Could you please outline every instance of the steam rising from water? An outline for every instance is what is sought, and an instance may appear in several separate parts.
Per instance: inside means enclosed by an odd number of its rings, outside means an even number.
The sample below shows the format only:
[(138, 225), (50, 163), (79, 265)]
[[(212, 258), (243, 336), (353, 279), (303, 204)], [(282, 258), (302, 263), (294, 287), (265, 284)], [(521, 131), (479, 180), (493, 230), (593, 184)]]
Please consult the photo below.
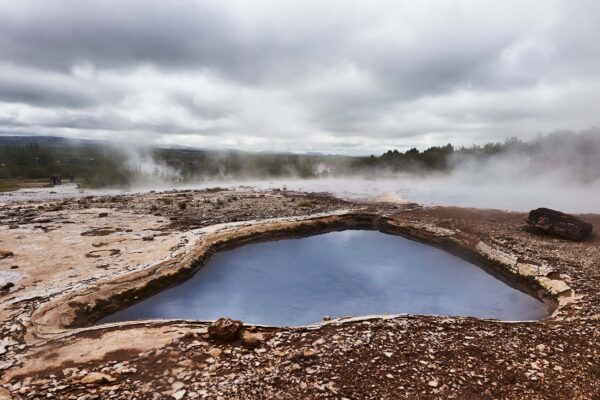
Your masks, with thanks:
[(135, 177), (134, 184), (137, 186), (158, 186), (162, 185), (166, 182), (176, 182), (181, 179), (181, 175), (178, 170), (169, 166), (165, 163), (155, 159), (151, 153), (151, 149), (137, 146), (129, 146), (126, 152), (127, 158), (126, 167), (133, 172)]
[[(212, 171), (202, 171), (193, 179), (185, 179), (184, 172), (156, 157), (151, 148), (134, 144), (122, 143), (112, 150), (122, 154), (129, 170), (134, 172), (134, 183), (126, 192), (174, 189), (199, 189), (218, 186), (225, 187), (250, 186), (262, 189), (276, 188), (312, 192), (328, 192), (340, 198), (394, 201), (413, 201), (428, 205), (444, 205), (524, 211), (539, 207), (548, 207), (576, 213), (600, 213), (600, 128), (578, 133), (562, 132), (540, 137), (531, 142), (513, 142), (502, 152), (484, 155), (466, 152), (454, 152), (449, 172), (429, 172), (418, 170), (408, 173), (393, 173), (385, 169), (357, 173), (347, 168), (347, 160), (343, 161), (335, 173), (316, 179), (298, 179), (302, 174), (289, 165), (284, 166), (286, 178), (276, 179), (266, 173), (255, 160), (247, 161), (253, 156), (237, 152), (234, 160), (244, 165), (242, 177), (227, 175), (225, 165), (233, 160), (225, 153), (214, 153), (209, 157), (218, 163)], [(52, 188), (57, 192), (49, 197), (66, 197), (90, 194), (115, 193), (115, 190), (77, 190), (73, 187)], [(0, 195), (0, 202), (48, 196), (48, 190), (29, 190), (9, 195)]]
[[(394, 201), (408, 200), (428, 205), (445, 205), (525, 211), (539, 207), (556, 208), (567, 212), (600, 213), (600, 129), (591, 129), (577, 134), (570, 132), (557, 132), (526, 143), (516, 141), (508, 145), (506, 151), (483, 157), (460, 153), (453, 158), (450, 172), (427, 173), (418, 170), (411, 173), (391, 173), (385, 170), (371, 172), (367, 175), (342, 173), (338, 176), (315, 179), (296, 179), (292, 170), (289, 178), (275, 179), (266, 177), (240, 181), (222, 176), (202, 182), (185, 183), (184, 187), (197, 188), (216, 186), (231, 187), (246, 185), (265, 189), (272, 188), (284, 188), (302, 191), (329, 192), (341, 198)], [(175, 187), (172, 183), (157, 186)], [(177, 171), (170, 171), (170, 175), (177, 175)]]
[(541, 136), (530, 142), (508, 142), (508, 151), (497, 154), (484, 158), (478, 158), (463, 156), (454, 160), (455, 168), (452, 174), (459, 174), (474, 181), (501, 180), (534, 182), (538, 180), (560, 184), (577, 182), (583, 184), (597, 183), (600, 179), (600, 129), (594, 128), (577, 134), (570, 132), (558, 132), (545, 136)]

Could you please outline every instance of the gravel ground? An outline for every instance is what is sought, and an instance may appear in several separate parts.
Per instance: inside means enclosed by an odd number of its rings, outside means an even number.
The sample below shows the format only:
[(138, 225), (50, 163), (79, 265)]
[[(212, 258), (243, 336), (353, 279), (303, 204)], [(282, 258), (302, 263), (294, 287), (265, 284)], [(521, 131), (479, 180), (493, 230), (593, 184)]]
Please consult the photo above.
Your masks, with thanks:
[[(324, 398), (339, 399), (455, 398), (460, 399), (600, 399), (600, 237), (596, 234), (582, 244), (544, 235), (525, 227), (525, 214), (462, 208), (420, 208), (406, 204), (345, 202), (325, 195), (292, 192), (213, 189), (209, 190), (92, 197), (41, 202), (13, 203), (0, 208), (0, 250), (13, 253), (0, 259), (0, 279), (9, 284), (0, 297), (1, 334), (0, 338), (1, 398), (114, 399), (274, 399)], [(476, 239), (520, 262), (548, 267), (547, 279), (567, 283), (572, 296), (548, 319), (535, 322), (504, 322), (466, 318), (414, 316), (371, 317), (331, 321), (303, 328), (242, 327), (242, 334), (229, 342), (217, 341), (208, 334), (208, 321), (151, 321), (72, 329), (36, 317), (44, 307), (76, 307), (60, 300), (84, 292), (88, 296), (112, 286), (105, 282), (135, 280), (142, 274), (171, 268), (170, 260), (182, 260), (190, 244), (216, 226), (228, 225), (229, 230), (251, 227), (255, 220), (278, 219), (284, 221), (359, 209), (364, 213), (376, 214), (404, 227), (425, 227), (436, 234)], [(583, 215), (597, 230), (600, 226), (600, 215)], [(62, 322), (74, 317), (61, 312)]]

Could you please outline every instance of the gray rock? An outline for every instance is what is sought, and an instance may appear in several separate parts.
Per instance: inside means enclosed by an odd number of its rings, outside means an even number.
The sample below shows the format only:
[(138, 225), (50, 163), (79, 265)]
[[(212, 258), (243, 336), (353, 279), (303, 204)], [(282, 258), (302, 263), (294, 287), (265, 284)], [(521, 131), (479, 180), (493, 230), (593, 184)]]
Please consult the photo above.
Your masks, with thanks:
[(146, 232), (144, 233), (142, 233), (142, 240), (145, 241), (153, 241), (155, 237), (153, 234)]

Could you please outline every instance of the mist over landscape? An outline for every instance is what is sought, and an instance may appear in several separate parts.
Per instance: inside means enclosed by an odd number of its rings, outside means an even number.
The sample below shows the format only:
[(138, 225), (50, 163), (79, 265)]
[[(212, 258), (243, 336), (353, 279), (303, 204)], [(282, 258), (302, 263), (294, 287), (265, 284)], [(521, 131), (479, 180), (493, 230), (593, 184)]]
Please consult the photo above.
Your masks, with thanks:
[(280, 188), (331, 193), (342, 198), (413, 201), (429, 205), (454, 205), (525, 211), (538, 205), (564, 209), (573, 212), (598, 212), (600, 208), (600, 131), (595, 128), (577, 133), (565, 131), (542, 135), (528, 141), (512, 138), (504, 141), (466, 147), (436, 146), (420, 151), (415, 148), (404, 151), (390, 150), (383, 154), (366, 156), (340, 156), (324, 154), (266, 153), (252, 153), (236, 151), (209, 151), (190, 148), (154, 148), (130, 142), (88, 141), (53, 139), (42, 140), (35, 137), (6, 137), (0, 140), (0, 154), (2, 158), (2, 176), (8, 182), (23, 178), (44, 180), (53, 173), (74, 178), (81, 189), (141, 191), (219, 186), (234, 187), (242, 185), (263, 188)]

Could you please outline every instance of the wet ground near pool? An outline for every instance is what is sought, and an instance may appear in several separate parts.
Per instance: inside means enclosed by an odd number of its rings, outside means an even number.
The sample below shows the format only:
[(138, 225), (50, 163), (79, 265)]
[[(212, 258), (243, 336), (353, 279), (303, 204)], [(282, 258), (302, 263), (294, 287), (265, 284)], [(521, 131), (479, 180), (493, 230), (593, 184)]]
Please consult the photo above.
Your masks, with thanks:
[(354, 231), (350, 230), (301, 238), (251, 244), (214, 255), (192, 278), (105, 318), (99, 322), (109, 322), (158, 318), (211, 320), (226, 316), (252, 324), (279, 325), (302, 325), (318, 322), (325, 316), (335, 317), (401, 313), (492, 318), (504, 320), (533, 320), (547, 317), (547, 308), (542, 302), (504, 283), (475, 265), (434, 247), (396, 236), (374, 231)]

